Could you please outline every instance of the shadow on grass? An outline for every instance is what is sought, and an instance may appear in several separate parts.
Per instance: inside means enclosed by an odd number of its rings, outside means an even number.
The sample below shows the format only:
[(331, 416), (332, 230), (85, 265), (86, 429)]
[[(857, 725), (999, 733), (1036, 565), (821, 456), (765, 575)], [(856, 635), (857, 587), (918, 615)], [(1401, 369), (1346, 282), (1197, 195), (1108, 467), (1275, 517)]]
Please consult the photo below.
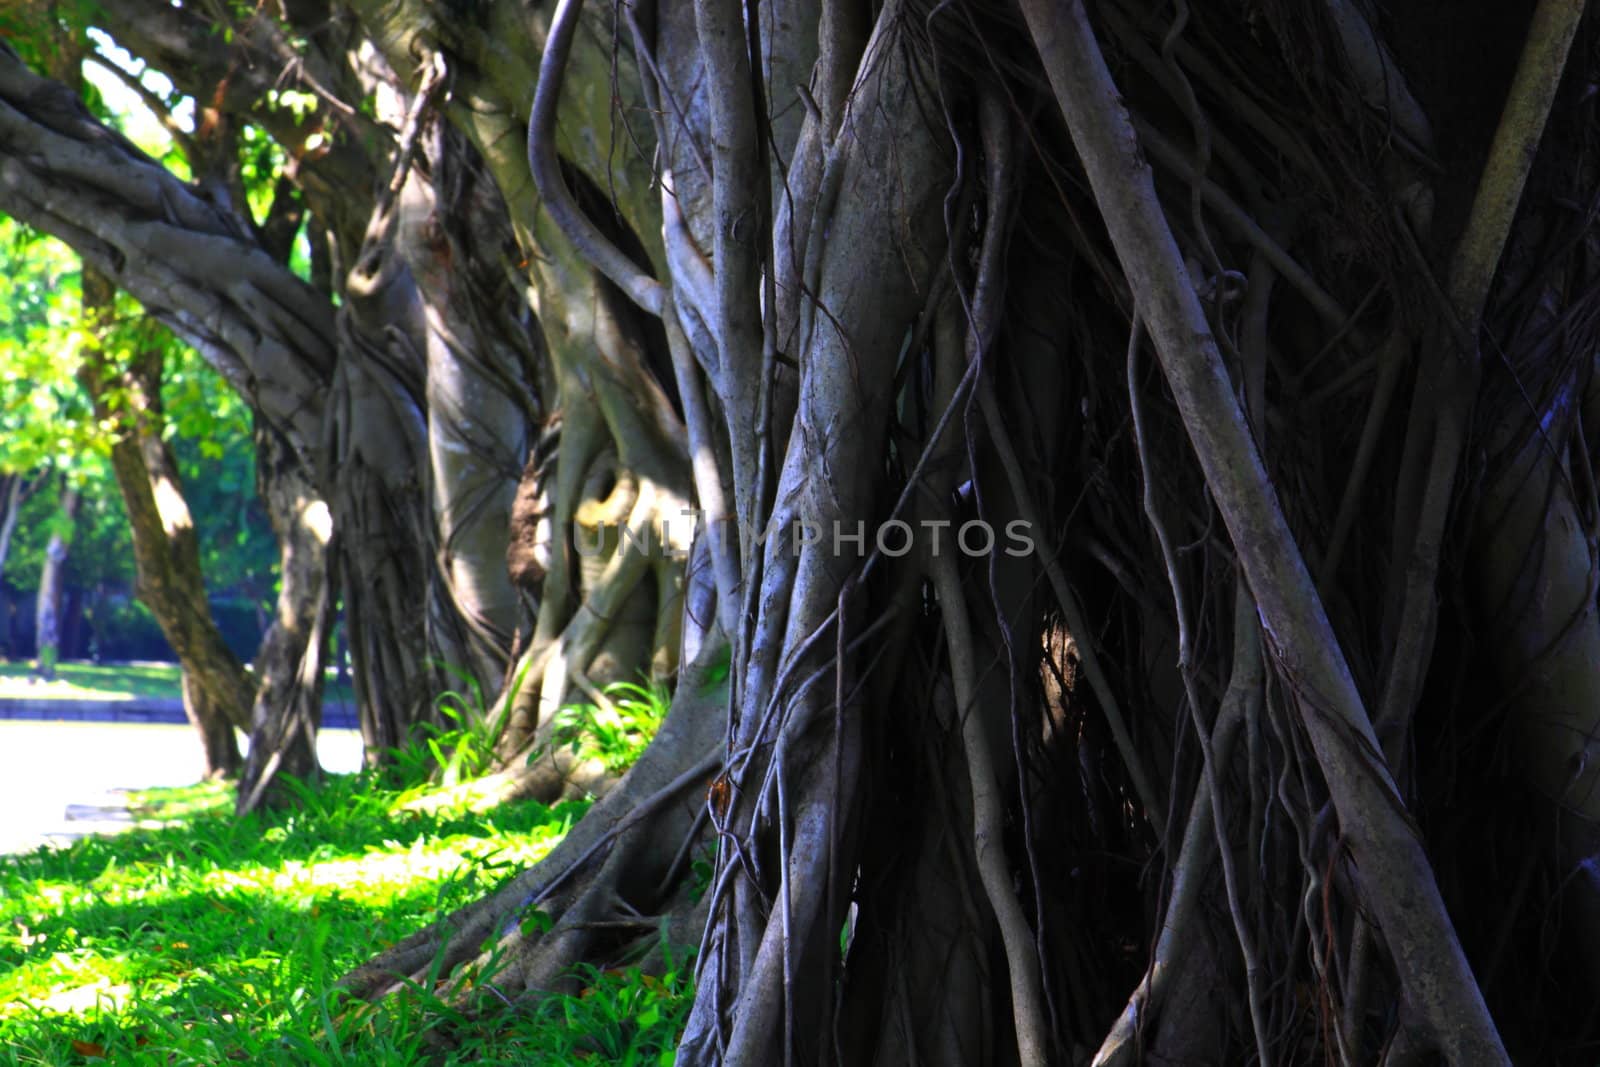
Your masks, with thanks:
[[(380, 901), (365, 902), (337, 893), (298, 897), (261, 889), (159, 893), (150, 898), (74, 905), (68, 914), (43, 918), (36, 927), (21, 922), (32, 944), (20, 949), (11, 938), (0, 953), (1, 989), (0, 1028), (0, 1062), (66, 1064), (91, 1058), (134, 1063), (184, 1062), (317, 1062), (305, 1050), (321, 1047), (326, 1053), (348, 1041), (333, 1016), (342, 1010), (332, 984), (342, 972), (425, 921), (436, 894), (423, 882)], [(389, 1036), (413, 1052), (420, 1034), (390, 1031)]]
[(348, 1064), (369, 1067), (433, 1064), (669, 1063), (689, 1005), (688, 961), (664, 977), (583, 969), (584, 993), (511, 1006), (479, 985), (462, 1004), (446, 1003), (422, 990), (400, 993), (375, 1006), (345, 997), (334, 984), (341, 973), (423, 922), (431, 912), (432, 886), (420, 883), (379, 904), (336, 894), (319, 900), (297, 900), (262, 891), (170, 893), (156, 900), (98, 901), (73, 908), (69, 923), (24, 927), (32, 941), (20, 960), (9, 946), (0, 959), (11, 970), (0, 982), (0, 1064), (31, 1067), (95, 1062), (119, 1064)]

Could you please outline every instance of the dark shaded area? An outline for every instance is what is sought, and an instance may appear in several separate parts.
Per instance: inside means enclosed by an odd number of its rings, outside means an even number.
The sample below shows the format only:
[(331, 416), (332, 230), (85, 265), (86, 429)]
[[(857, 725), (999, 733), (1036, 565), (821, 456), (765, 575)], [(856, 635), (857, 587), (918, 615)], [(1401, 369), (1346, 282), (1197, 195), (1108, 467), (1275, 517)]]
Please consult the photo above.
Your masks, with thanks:
[[(174, 662), (178, 659), (148, 609), (127, 593), (92, 590), (68, 585), (63, 601), (62, 658), (97, 661), (139, 660)], [(8, 581), (0, 583), (0, 656), (11, 659), (27, 659), (36, 655), (34, 606), (37, 590), (20, 589)], [(211, 601), (212, 613), (231, 651), (246, 663), (254, 655), (264, 631), (261, 612), (255, 604), (242, 598), (216, 598)]]

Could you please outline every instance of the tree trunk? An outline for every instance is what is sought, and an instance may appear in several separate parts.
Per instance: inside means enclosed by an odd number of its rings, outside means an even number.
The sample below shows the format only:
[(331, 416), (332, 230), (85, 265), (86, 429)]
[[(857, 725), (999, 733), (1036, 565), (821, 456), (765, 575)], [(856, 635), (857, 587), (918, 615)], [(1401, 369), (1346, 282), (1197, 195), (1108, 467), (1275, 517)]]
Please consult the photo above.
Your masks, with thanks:
[(45, 480), (43, 475), (22, 473), (0, 475), (0, 578), (4, 575), (12, 539), (19, 519), (22, 505)]
[[(144, 55), (158, 56), (178, 84), (196, 98), (218, 104), (217, 121), (259, 123), (296, 159), (297, 180), (324, 247), (313, 247), (313, 260), (327, 266), (325, 313), (314, 325), (331, 358), (300, 358), (293, 367), (246, 382), (267, 385), (269, 392), (246, 395), (311, 470), (340, 535), (330, 550), (346, 581), (346, 600), (360, 607), (348, 613), (355, 688), (369, 760), (378, 761), (407, 740), (415, 723), (431, 720), (441, 672), (432, 666), (423, 596), (440, 588), (430, 547), (428, 502), (416, 492), (427, 481), (423, 314), (404, 264), (382, 255), (367, 259), (369, 233), (374, 253), (385, 246), (393, 219), (379, 215), (377, 176), (390, 152), (406, 101), (380, 63), (358, 61), (358, 42), (346, 39), (349, 27), (316, 4), (294, 6), (289, 27), (261, 17), (244, 22), (229, 51), (215, 48), (219, 27), (196, 9), (160, 8), (114, 0), (105, 7), (107, 24)], [(293, 35), (310, 53), (295, 60), (320, 96), (314, 115), (307, 117), (278, 100), (278, 82), (267, 72), (283, 68)], [(386, 127), (356, 109), (326, 106), (330, 88), (353, 100), (370, 94), (383, 102)], [(279, 398), (292, 402), (293, 420), (271, 403)], [(335, 288), (343, 304), (338, 313), (326, 299)], [(293, 376), (295, 396), (281, 395)]]
[[(420, 308), (402, 267), (398, 276), (391, 268), (352, 282), (340, 315), (344, 350), (364, 352), (361, 357), (341, 360), (335, 379), (329, 413), (328, 453), (334, 462), (333, 485), (328, 499), (336, 532), (336, 566), (341, 578), (353, 663), (353, 685), (369, 764), (387, 758), (388, 751), (406, 744), (414, 724), (433, 721), (431, 677), (426, 640), (428, 561), (419, 549), (427, 543), (427, 521), (420, 490), (426, 436), (418, 398), (422, 388), (420, 354), (405, 341), (420, 332)], [(391, 328), (396, 338), (392, 359), (389, 350)]]
[(185, 670), (181, 683), (183, 705), (186, 717), (200, 736), (204, 761), (203, 778), (213, 780), (235, 777), (242, 763), (235, 727), (214, 703), (196, 676)]
[(240, 761), (231, 730), (249, 728), (254, 687), (213, 620), (201, 569), (198, 537), (185, 499), (175, 458), (162, 436), (163, 414), (160, 394), (163, 365), (161, 349), (148, 345), (117, 363), (104, 337), (115, 291), (106, 278), (86, 266), (83, 283), (85, 308), (95, 341), (84, 346), (80, 379), (94, 402), (97, 416), (115, 426), (110, 461), (125, 507), (134, 546), (137, 594), (151, 611), (177, 655), (188, 681), (184, 705), (199, 729), (208, 757), (207, 776), (232, 775)]
[(286, 442), (271, 428), (259, 422), (256, 427), (258, 483), (280, 545), (279, 589), (273, 622), (264, 635), (253, 669), (257, 687), (251, 715), (250, 745), (237, 796), (237, 810), (241, 815), (282, 798), (279, 776), (288, 775), (309, 783), (321, 772), (315, 744), (321, 720), (325, 661), (334, 600), (329, 565), (332, 524), (327, 505), (320, 499)]
[[(1356, 13), (1334, 4), (1310, 34), (1332, 56), (1306, 74), (1287, 23), (1244, 76), (1211, 53), (1253, 38), (1218, 12), (1191, 30), (1133, 5), (1104, 5), (1141, 125), (1110, 140), (1142, 143), (1166, 168), (1144, 199), (1145, 223), (1172, 228), (1189, 265), (1148, 267), (1121, 214), (1132, 171), (1102, 180), (1112, 149), (1083, 133), (1082, 94), (1071, 133), (1009, 86), (1002, 95), (963, 81), (973, 37), (996, 51), (1016, 26), (963, 9), (906, 19), (890, 4), (870, 38), (861, 11), (748, 27), (735, 4), (640, 12), (629, 26), (661, 149), (666, 273), (623, 248), (629, 209), (594, 202), (555, 132), (584, 105), (587, 42), (570, 1), (554, 12), (533, 105), (531, 167), (559, 236), (511, 211), (540, 264), (564, 267), (569, 246), (644, 311), (663, 315), (674, 350), (699, 503), (715, 516), (755, 520), (723, 537), (712, 523), (696, 545), (735, 648), (726, 760), (709, 793), (720, 849), (683, 1062), (851, 1059), (1034, 1062), (1089, 1055), (1124, 1063), (1140, 1043), (1174, 1063), (1288, 1055), (1281, 1034), (1309, 1020), (1268, 978), (1297, 968), (1336, 1004), (1326, 1046), (1355, 1063), (1387, 1037), (1489, 1062), (1504, 1057), (1397, 787), (1384, 768), (1365, 708), (1378, 675), (1366, 636), (1392, 618), (1331, 579), (1358, 516), (1398, 368), (1385, 367), (1360, 432), (1295, 430), (1293, 396), (1326, 353), (1388, 335), (1394, 362), (1417, 332), (1401, 300), (1369, 321), (1356, 283), (1331, 271), (1275, 202), (1239, 210), (1239, 193), (1331, 155), (1397, 200), (1424, 171), (1360, 158), (1338, 122), (1306, 135), (1255, 101), (1277, 65), (1337, 84), (1355, 106), (1385, 113), (1417, 156), (1430, 150), (1429, 122), (1385, 45)], [(581, 404), (588, 364), (565, 350), (554, 310), (577, 274), (544, 267), (540, 287), (560, 394), (561, 450), (554, 463), (528, 463), (518, 537), (549, 519), (550, 551), (519, 545), (519, 572), (540, 578), (540, 624), (523, 662), (543, 671), (542, 699), (521, 696), (506, 751), (524, 746), (570, 686), (559, 635), (573, 605), (613, 587), (569, 558), (573, 526), (630, 513), (628, 467), (604, 458), (614, 432)], [(865, 571), (825, 533), (902, 515), (946, 524), (1023, 522), (1036, 552), (1024, 565), (877, 552)], [(1083, 682), (1066, 689), (1078, 737), (1040, 743), (1027, 702), (1038, 670), (1068, 669), (1033, 653), (1055, 610), (1068, 620)], [(1149, 982), (1071, 931), (1127, 893), (1144, 901), (1131, 929), (1175, 929)], [(577, 956), (587, 897), (567, 886), (553, 932), (505, 937), (509, 988), (537, 987), (555, 955)], [(434, 948), (467, 959), (474, 938), (521, 907), (497, 896), (372, 964), (414, 975)], [(1088, 43), (1078, 9), (1030, 8), (1029, 94), (1085, 62), (1059, 63), (1061, 42)], [(1175, 892), (1167, 899), (1085, 859), (1099, 847), (1144, 863), (1164, 840)], [(1141, 399), (1136, 318), (1149, 320), (1195, 450), (1164, 391)], [(1235, 388), (1249, 395), (1252, 418), (1290, 427), (1270, 466), (1261, 464), (1242, 421), (1218, 430)], [(1197, 405), (1185, 363), (1219, 335), (1235, 378)], [(629, 867), (619, 843), (599, 870), (556, 856), (518, 889), (565, 878), (602, 886)], [(478, 129), (517, 100), (481, 65), (456, 90), (494, 103), (458, 113)], [(930, 916), (941, 916), (939, 960), (956, 994), (896, 980), (928, 947)], [(1082, 828), (1068, 863), (1053, 868), (1035, 835), (1056, 833), (1037, 804)], [(1041, 780), (1031, 763), (1074, 744), (1083, 788)], [(1083, 178), (1033, 149), (1074, 136), (1097, 195), (1081, 199)], [(1203, 130), (1199, 157), (1170, 149), (1174, 114)], [(1304, 539), (1332, 606), (1324, 617), (1292, 539)], [(789, 70), (811, 72), (803, 108), (779, 108)], [(1384, 707), (1417, 698), (1406, 677), (1423, 652), (1387, 685)], [(1104, 989), (1136, 985), (1122, 1032)], [(843, 960), (836, 947), (847, 900), (859, 909)], [(1377, 990), (1400, 990), (1406, 1012), (1376, 1014)], [(452, 54), (471, 30), (459, 24), (429, 43)], [(1383, 262), (1394, 231), (1356, 241)], [(1288, 503), (1289, 522), (1271, 518), (1270, 476)], [(965, 451), (940, 444), (965, 409)], [(781, 538), (794, 523), (823, 530), (819, 542)], [(1274, 144), (1274, 161), (1240, 152), (1258, 136)], [(1407, 531), (1414, 500), (1385, 497)], [(369, 16), (387, 41), (404, 15)], [(1369, 946), (1380, 936), (1393, 955), (1377, 969)], [(1181, 339), (1170, 309), (1187, 300)], [(946, 828), (918, 834), (935, 811)]]
[[(539, 412), (560, 412), (560, 437), (552, 505), (556, 543), (533, 620), (524, 620), (522, 654), (493, 701), (502, 762), (509, 768), (508, 790), (561, 791), (569, 772), (546, 764), (529, 786), (528, 756), (539, 748), (555, 708), (574, 699), (589, 700), (608, 681), (666, 676), (676, 659), (681, 563), (676, 550), (623, 552), (588, 604), (590, 589), (577, 572), (573, 519), (586, 496), (621, 509), (638, 546), (646, 530), (675, 529), (681, 543), (691, 530), (679, 419), (655, 369), (668, 365), (664, 342), (583, 260), (550, 222), (521, 197), (503, 204), (485, 196), (477, 161), (457, 143), (439, 145), (440, 158), (430, 161), (431, 191), (406, 187), (396, 241), (426, 302), (429, 325), (440, 337), (478, 338), (475, 360), (429, 364), (451, 376), (428, 379), (442, 403), (438, 419), (453, 418), (455, 390), (493, 386), (482, 412), (511, 427), (521, 415), (521, 450), (492, 452), (495, 469), (514, 478), (530, 448)], [(498, 55), (483, 68), (459, 64), (450, 50), (407, 19), (420, 8), (359, 5), (389, 61), (421, 97), (437, 79), (441, 60), (452, 81), (447, 106), (502, 190), (524, 183), (519, 121), (527, 102), (516, 93), (522, 69)], [(543, 369), (530, 365), (538, 346), (526, 339), (532, 317), (508, 315), (509, 299), (494, 283), (492, 221), (507, 209), (527, 267), (538, 275), (536, 306), (549, 360)], [(472, 552), (474, 580), (492, 573), (497, 597), (510, 588), (504, 568), (510, 495), (500, 492), (494, 521), (475, 523), (485, 540)], [(459, 523), (456, 514), (473, 493), (471, 483), (451, 485), (444, 466), (435, 480), (435, 527), (444, 546)], [(629, 158), (610, 172), (612, 190), (638, 204), (649, 180)], [(468, 39), (495, 33), (533, 58), (528, 43), (494, 21), (439, 29)], [(418, 207), (461, 202), (468, 189), (483, 203), (459, 216), (440, 211), (432, 224)], [(613, 121), (604, 99), (586, 99), (586, 117), (603, 129)], [(597, 76), (609, 68), (601, 49), (584, 50), (586, 68)], [(439, 447), (453, 454), (459, 433), (436, 421)], [(622, 236), (642, 260), (653, 234)], [(492, 20), (513, 17), (499, 9), (483, 13)], [(597, 558), (589, 562), (596, 578), (605, 569)], [(601, 160), (591, 173), (607, 175)]]
[(82, 497), (78, 489), (69, 485), (62, 488), (56, 520), (59, 525), (51, 533), (45, 549), (36, 601), (36, 654), (33, 673), (44, 680), (53, 680), (60, 656), (63, 594), (66, 564), (72, 541), (72, 526), (76, 519)]
[(533, 384), (536, 362), (529, 316), (515, 313), (522, 301), (497, 258), (479, 253), (509, 226), (504, 206), (476, 151), (457, 131), (437, 119), (427, 137), (430, 182), (414, 174), (403, 189), (403, 223), (397, 246), (426, 300), (426, 350), (427, 474), (436, 572), (428, 616), (428, 652), (447, 668), (438, 676), (479, 694), (467, 713), (478, 714), (503, 686), (521, 606), (505, 564), (512, 498), (540, 416)]

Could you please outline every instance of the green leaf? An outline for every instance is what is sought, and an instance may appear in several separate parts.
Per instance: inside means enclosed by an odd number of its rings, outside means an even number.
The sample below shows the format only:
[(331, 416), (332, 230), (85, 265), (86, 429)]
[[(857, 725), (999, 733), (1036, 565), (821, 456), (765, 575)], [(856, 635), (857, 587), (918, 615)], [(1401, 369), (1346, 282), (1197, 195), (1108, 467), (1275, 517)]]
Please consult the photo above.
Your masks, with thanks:
[(519, 928), (524, 937), (538, 936), (548, 932), (553, 926), (553, 918), (546, 912), (540, 909), (534, 909), (521, 922)]
[(701, 690), (701, 695), (710, 695), (723, 683), (728, 679), (730, 673), (732, 651), (731, 646), (725, 645), (707, 667), (704, 672)]

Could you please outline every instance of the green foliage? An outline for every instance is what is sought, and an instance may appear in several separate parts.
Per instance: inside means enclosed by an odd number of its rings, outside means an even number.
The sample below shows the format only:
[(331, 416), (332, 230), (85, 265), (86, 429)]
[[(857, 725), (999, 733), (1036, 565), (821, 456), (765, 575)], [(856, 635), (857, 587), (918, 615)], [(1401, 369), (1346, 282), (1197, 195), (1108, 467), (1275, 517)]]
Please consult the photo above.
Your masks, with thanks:
[(236, 595), (257, 603), (269, 603), (276, 588), (278, 548), (264, 504), (256, 490), (256, 462), (252, 416), (239, 395), (191, 348), (160, 328), (148, 342), (164, 345), (162, 400), (165, 418), (164, 435), (174, 455), (200, 546), (202, 570), (212, 596)]
[[(54, 242), (29, 239), (10, 220), (0, 220), (0, 239), (9, 258), (0, 276), (0, 471), (36, 471), (46, 466), (66, 473), (84, 500), (73, 530), (63, 530), (56, 492), (37, 492), (24, 506), (5, 567), (7, 578), (24, 591), (36, 588), (43, 550), (52, 533), (61, 532), (75, 544), (67, 563), (67, 583), (79, 588), (129, 588), (134, 576), (132, 545), (121, 498), (107, 460), (115, 423), (96, 421), (77, 379), (84, 336), (79, 324), (77, 262)], [(232, 389), (188, 347), (148, 319), (126, 295), (119, 295), (96, 340), (112, 367), (129, 352), (162, 348), (165, 431), (176, 457), (200, 543), (202, 568), (212, 593), (247, 597), (254, 605), (270, 600), (276, 584), (277, 548), (266, 513), (255, 490), (254, 450), (249, 413)], [(113, 387), (106, 398), (113, 412), (127, 400)], [(142, 633), (138, 617), (117, 618)]]
[[(105, 463), (82, 464), (78, 472), (81, 503), (71, 536), (72, 548), (66, 560), (65, 579), (69, 587), (130, 586), (134, 576), (131, 540), (117, 489)], [(20, 589), (31, 592), (37, 588), (47, 542), (62, 520), (59, 503), (59, 479), (54, 486), (37, 492), (23, 504), (5, 568), (5, 578)]]
[(97, 427), (74, 376), (78, 365), (80, 263), (64, 245), (42, 236), (9, 218), (0, 217), (0, 471), (29, 472), (48, 466), (69, 470), (76, 458), (93, 452)]
[(64, 42), (82, 40), (84, 32), (99, 12), (98, 0), (54, 0), (50, 3), (0, 3), (0, 35), (25, 63), (36, 71), (45, 72), (53, 69)]
[(80, 464), (79, 489), (81, 496), (70, 553), (67, 558), (66, 575), (69, 585), (85, 588), (100, 586), (131, 586), (134, 576), (132, 544), (119, 491), (107, 463), (97, 459), (93, 463)]
[[(245, 187), (251, 213), (258, 222), (264, 221), (269, 213), (276, 191), (277, 181), (288, 163), (287, 157), (277, 142), (257, 127), (248, 125), (240, 131), (240, 175)], [(284, 91), (275, 94), (281, 99), (286, 97), (301, 102), (308, 100), (313, 108), (317, 99), (309, 93)]]
[(732, 658), (732, 646), (725, 643), (716, 653), (703, 675), (702, 688), (702, 695), (710, 695), (726, 682), (730, 674)]
[(670, 707), (670, 695), (664, 689), (620, 682), (607, 686), (602, 692), (604, 699), (596, 704), (573, 704), (559, 709), (554, 720), (551, 744), (556, 747), (567, 745), (578, 755), (599, 759), (609, 770), (618, 771), (633, 763), (650, 743)]
[(132, 596), (112, 595), (100, 599), (87, 609), (90, 627), (94, 634), (95, 652), (101, 658), (110, 660), (151, 659), (157, 650), (168, 647), (158, 622), (145, 604)]
[(637, 1067), (673, 1064), (675, 1044), (686, 1023), (691, 1002), (691, 971), (685, 967), (674, 967), (669, 959), (668, 970), (659, 977), (643, 973), (637, 967), (603, 972), (585, 965), (576, 970), (586, 989), (577, 997), (551, 997), (540, 1002), (534, 1012), (541, 1043), (528, 1045), (529, 1052), (537, 1052), (542, 1062), (593, 1062)]
[(50, 514), (41, 525), (41, 532), (47, 542), (58, 540), (69, 549), (75, 539), (76, 531), (75, 517), (70, 515), (60, 507)]
[(487, 986), (495, 966), (467, 976), (466, 1004), (450, 1004), (424, 990), (405, 991), (377, 1005), (353, 1001), (335, 987), (338, 976), (382, 948), (485, 892), (511, 871), (543, 857), (587, 807), (581, 803), (512, 805), (487, 814), (407, 808), (416, 793), (387, 790), (371, 775), (334, 778), (320, 789), (298, 788), (300, 808), (233, 818), (231, 787), (211, 785), (139, 794), (134, 803), (143, 828), (117, 837), (83, 839), (64, 849), (0, 858), (0, 1067), (70, 1064), (359, 1064), (366, 1067), (415, 1064), (609, 1063), (666, 1064), (688, 1008), (689, 970), (680, 956), (660, 978), (629, 970), (579, 972), (580, 994), (544, 999), (528, 1011), (510, 1011)]
[(449, 726), (426, 723), (421, 726), (419, 737), (406, 747), (390, 752), (402, 780), (418, 782), (425, 781), (450, 786), (479, 777), (488, 771), (494, 759), (494, 751), (509, 719), (516, 698), (526, 680), (531, 664), (525, 661), (503, 696), (499, 707), (491, 713), (487, 698), (475, 676), (463, 668), (439, 661), (432, 661), (434, 666), (461, 682), (461, 688), (444, 691), (435, 701), (436, 710)]
[(460, 695), (452, 692), (442, 697), (437, 705), (440, 715), (454, 725), (446, 727), (424, 726), (428, 734), (420, 742), (426, 749), (431, 768), (426, 778), (445, 786), (450, 786), (479, 777), (488, 770), (492, 762), (496, 737), (486, 730), (480, 717), (468, 715), (455, 700)]
[(715, 875), (715, 852), (708, 846), (703, 848), (700, 855), (691, 860), (689, 893), (691, 901), (698, 903), (710, 888)]
[(456, 678), (464, 688), (445, 691), (435, 701), (435, 707), (441, 717), (454, 725), (442, 728), (428, 725), (429, 735), (423, 741), (434, 764), (433, 779), (446, 786), (478, 777), (489, 768), (498, 734), (490, 731), (490, 720), (482, 687), (472, 673), (451, 664), (436, 662), (436, 666)]
[[(0, 470), (30, 472), (48, 467), (66, 474), (83, 495), (66, 576), (74, 586), (129, 585), (133, 576), (131, 543), (119, 494), (107, 461), (114, 423), (97, 421), (77, 380), (85, 338), (79, 311), (79, 264), (59, 243), (38, 237), (9, 219), (0, 219), (0, 422)], [(192, 351), (146, 317), (127, 295), (121, 293), (95, 339), (112, 365), (129, 352), (163, 349), (166, 431), (174, 446), (202, 548), (202, 565), (214, 592), (233, 591), (258, 601), (272, 595), (277, 547), (255, 489), (254, 455), (249, 414), (235, 393)], [(7, 577), (24, 590), (36, 586), (40, 555), (60, 521), (54, 493), (38, 493), (25, 505), (6, 566)], [(107, 399), (114, 412), (125, 400), (113, 389)]]

